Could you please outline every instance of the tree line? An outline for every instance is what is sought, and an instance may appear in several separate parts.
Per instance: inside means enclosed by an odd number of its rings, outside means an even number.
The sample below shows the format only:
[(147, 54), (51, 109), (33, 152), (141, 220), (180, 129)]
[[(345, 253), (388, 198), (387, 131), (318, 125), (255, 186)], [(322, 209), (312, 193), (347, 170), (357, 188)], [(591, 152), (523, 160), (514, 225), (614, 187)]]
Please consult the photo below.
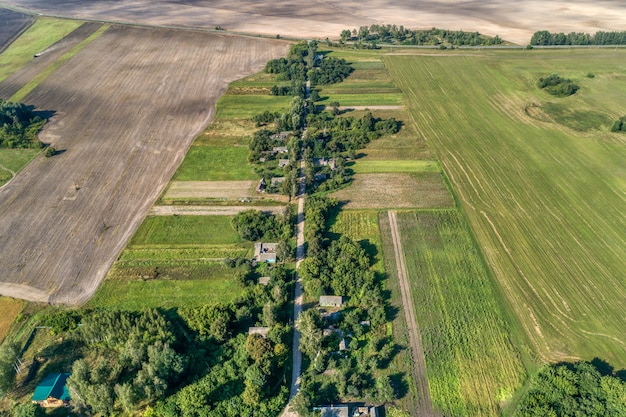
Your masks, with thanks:
[(545, 30), (534, 32), (529, 45), (543, 46), (560, 45), (626, 45), (626, 31), (614, 32), (599, 31), (594, 34), (579, 32), (571, 32), (567, 34), (563, 33), (552, 33)]
[(580, 362), (576, 363), (563, 363), (544, 366), (531, 380), (530, 387), (520, 401), (514, 417), (542, 417), (583, 416), (590, 417), (599, 416), (626, 416), (626, 382), (612, 374), (612, 369), (604, 369), (603, 372), (591, 362)]
[(401, 26), (386, 24), (375, 24), (368, 26), (363, 26), (351, 30), (346, 29), (341, 32), (340, 38), (343, 43), (350, 41), (360, 43), (366, 45), (387, 44), (410, 45), (434, 45), (449, 44), (453, 46), (468, 46), (497, 45), (503, 43), (502, 39), (498, 36), (491, 37), (483, 35), (478, 32), (454, 31), (443, 29), (434, 28), (426, 30), (412, 30)]

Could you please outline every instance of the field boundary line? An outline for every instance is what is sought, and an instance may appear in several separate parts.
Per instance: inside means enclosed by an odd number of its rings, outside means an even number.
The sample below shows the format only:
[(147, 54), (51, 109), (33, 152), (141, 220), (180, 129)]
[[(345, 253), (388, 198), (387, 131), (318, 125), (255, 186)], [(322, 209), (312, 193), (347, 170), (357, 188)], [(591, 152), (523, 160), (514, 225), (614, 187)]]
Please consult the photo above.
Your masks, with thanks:
[(414, 364), (413, 371), (413, 375), (418, 391), (418, 415), (421, 417), (434, 417), (439, 415), (433, 409), (428, 388), (428, 382), (426, 373), (425, 362), (418, 326), (413, 308), (413, 304), (408, 280), (408, 276), (399, 232), (397, 224), (397, 218), (395, 210), (389, 210), (388, 215), (393, 244), (399, 282), (409, 339)]

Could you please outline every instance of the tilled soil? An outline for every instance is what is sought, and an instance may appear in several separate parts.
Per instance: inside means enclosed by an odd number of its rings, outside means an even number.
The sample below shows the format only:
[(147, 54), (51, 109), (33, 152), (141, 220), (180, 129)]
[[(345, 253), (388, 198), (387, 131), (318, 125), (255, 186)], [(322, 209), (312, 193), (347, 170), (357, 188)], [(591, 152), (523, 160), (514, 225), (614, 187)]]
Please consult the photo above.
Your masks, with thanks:
[(6, 9), (0, 8), (0, 53), (5, 50), (7, 46), (29, 26), (34, 18), (30, 15), (21, 13)]
[(205, 127), (213, 116), (215, 102), (229, 82), (260, 70), (267, 60), (286, 53), (288, 45), (279, 41), (208, 34), (200, 32), (113, 26), (49, 77), (25, 99), (26, 103), (55, 113), (40, 137), (61, 152), (50, 159), (40, 155), (0, 191), (0, 281), (0, 294), (41, 301), (48, 301), (54, 304), (81, 304), (89, 299), (182, 160), (195, 135)]
[(346, 0), (339, 2), (331, 2), (327, 0), (312, 0), (305, 2), (282, 0), (265, 1), (245, 0), (234, 2), (227, 0), (78, 0), (2, 0), (9, 4), (49, 14), (103, 20), (159, 25), (174, 25), (198, 27), (213, 29), (219, 25), (226, 30), (250, 32), (274, 35), (322, 38), (327, 36), (337, 38), (343, 29), (351, 29), (373, 24), (394, 24), (416, 29), (428, 29), (434, 26), (452, 30), (478, 31), (492, 36), (497, 34), (504, 39), (524, 45), (528, 43), (533, 33), (538, 30), (589, 32), (618, 30), (626, 26), (626, 3), (622, 0), (605, 0), (601, 2), (589, 0), (521, 0), (514, 2), (507, 0), (471, 0), (462, 2), (450, 0), (385, 0)]

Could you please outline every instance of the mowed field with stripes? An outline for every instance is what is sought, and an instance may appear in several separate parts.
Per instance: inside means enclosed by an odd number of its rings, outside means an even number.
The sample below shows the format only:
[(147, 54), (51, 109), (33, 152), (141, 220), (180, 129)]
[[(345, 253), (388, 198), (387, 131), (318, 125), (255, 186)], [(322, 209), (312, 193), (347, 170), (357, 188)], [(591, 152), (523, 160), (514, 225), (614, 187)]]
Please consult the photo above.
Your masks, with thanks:
[[(494, 277), (506, 307), (513, 318), (513, 333), (521, 353), (542, 361), (553, 361), (600, 358), (618, 369), (626, 367), (626, 341), (622, 340), (626, 286), (626, 135), (610, 132), (611, 123), (626, 112), (626, 49), (596, 50), (523, 51), (476, 51), (453, 54), (387, 55), (384, 62), (406, 97), (408, 107), (419, 133), (435, 152), (454, 189)], [(536, 87), (537, 79), (553, 73), (574, 80), (581, 88), (573, 97), (561, 98), (551, 96)]]

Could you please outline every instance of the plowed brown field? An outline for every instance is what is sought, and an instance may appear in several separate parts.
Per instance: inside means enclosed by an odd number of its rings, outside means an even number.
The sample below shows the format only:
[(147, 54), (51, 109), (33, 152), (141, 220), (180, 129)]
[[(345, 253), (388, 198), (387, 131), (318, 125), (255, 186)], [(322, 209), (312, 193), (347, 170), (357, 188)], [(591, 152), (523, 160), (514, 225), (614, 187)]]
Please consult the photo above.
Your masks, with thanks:
[(20, 13), (5, 9), (0, 9), (0, 52), (2, 52), (23, 30), (29, 26), (33, 19), (32, 16), (26, 14)]
[(475, 30), (492, 36), (497, 34), (504, 39), (524, 45), (529, 42), (533, 32), (539, 30), (589, 32), (618, 30), (626, 26), (626, 3), (622, 0), (604, 0), (600, 2), (592, 0), (476, 0), (463, 1), (443, 0), (345, 0), (338, 2), (323, 0), (296, 1), (282, 0), (237, 0), (158, 0), (2, 0), (3, 2), (45, 13), (78, 18), (140, 23), (145, 24), (190, 26), (214, 29), (217, 25), (229, 30), (275, 35), (322, 38), (326, 36), (338, 38), (341, 30), (374, 24), (396, 24), (411, 28), (429, 29), (434, 26), (454, 30)]
[(229, 82), (261, 69), (267, 60), (285, 54), (288, 46), (283, 42), (176, 30), (112, 27), (39, 85), (25, 100), (39, 109), (54, 111), (55, 115), (42, 133), (41, 139), (64, 152), (51, 158), (38, 157), (0, 192), (0, 281), (0, 294), (42, 301), (47, 297), (50, 303), (80, 304), (88, 300), (183, 158), (194, 136), (204, 128), (214, 114), (214, 104)]

